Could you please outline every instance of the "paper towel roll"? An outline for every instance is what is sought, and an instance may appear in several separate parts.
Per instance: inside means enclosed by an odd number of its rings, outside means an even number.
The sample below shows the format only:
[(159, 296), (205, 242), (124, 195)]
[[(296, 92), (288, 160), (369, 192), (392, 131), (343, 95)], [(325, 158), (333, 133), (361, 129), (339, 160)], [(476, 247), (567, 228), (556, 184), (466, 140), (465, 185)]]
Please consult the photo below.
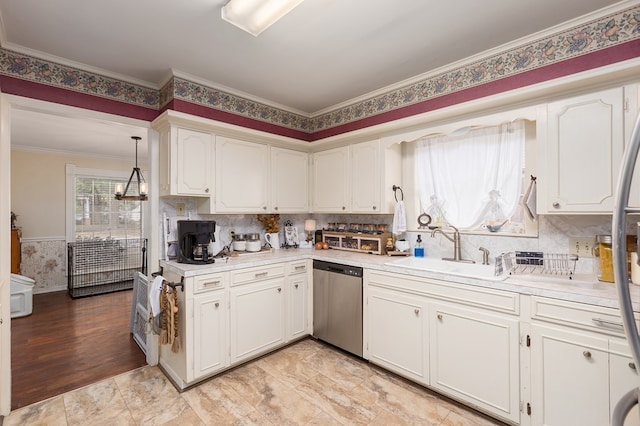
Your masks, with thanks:
[(637, 252), (633, 251), (632, 253), (631, 251), (631, 281), (633, 284), (640, 285), (640, 267), (638, 264), (638, 256)]

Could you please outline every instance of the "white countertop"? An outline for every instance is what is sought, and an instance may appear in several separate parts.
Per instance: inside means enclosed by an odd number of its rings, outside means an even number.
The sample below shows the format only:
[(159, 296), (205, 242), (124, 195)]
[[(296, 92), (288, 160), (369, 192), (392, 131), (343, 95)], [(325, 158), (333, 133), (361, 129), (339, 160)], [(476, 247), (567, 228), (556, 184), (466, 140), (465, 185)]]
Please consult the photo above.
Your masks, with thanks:
[[(454, 276), (442, 273), (411, 269), (387, 264), (387, 263), (399, 258), (382, 255), (373, 255), (337, 250), (293, 249), (280, 249), (261, 253), (244, 255), (223, 260), (216, 259), (216, 263), (208, 265), (193, 265), (167, 261), (160, 261), (161, 267), (186, 277), (250, 267), (263, 266), (275, 263), (307, 259), (321, 260), (377, 270), (448, 281), (475, 286), (576, 302), (617, 309), (619, 305), (616, 292), (615, 283), (599, 282), (593, 274), (575, 274), (571, 280), (566, 276), (534, 275), (513, 275), (502, 281), (494, 281)], [(640, 286), (630, 284), (634, 310), (640, 312)]]

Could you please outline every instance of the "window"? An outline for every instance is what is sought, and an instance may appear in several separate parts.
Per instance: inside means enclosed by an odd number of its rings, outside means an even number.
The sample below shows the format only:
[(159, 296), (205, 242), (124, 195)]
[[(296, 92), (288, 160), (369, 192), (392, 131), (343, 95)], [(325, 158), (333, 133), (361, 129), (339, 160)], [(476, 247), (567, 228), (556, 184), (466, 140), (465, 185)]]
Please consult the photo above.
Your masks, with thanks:
[(71, 165), (67, 165), (67, 216), (67, 241), (96, 238), (105, 239), (129, 239), (142, 238), (142, 201), (116, 200), (113, 195), (116, 183), (127, 183), (128, 176), (122, 173), (102, 170), (81, 169)]
[(415, 177), (420, 210), (431, 215), (434, 224), (438, 226), (450, 224), (462, 230), (478, 232), (490, 231), (511, 234), (527, 234), (527, 225), (532, 221), (526, 215), (523, 198), (527, 192), (530, 179), (525, 166), (526, 140), (526, 121), (520, 120), (495, 126), (471, 127), (450, 134), (422, 138), (415, 143)]

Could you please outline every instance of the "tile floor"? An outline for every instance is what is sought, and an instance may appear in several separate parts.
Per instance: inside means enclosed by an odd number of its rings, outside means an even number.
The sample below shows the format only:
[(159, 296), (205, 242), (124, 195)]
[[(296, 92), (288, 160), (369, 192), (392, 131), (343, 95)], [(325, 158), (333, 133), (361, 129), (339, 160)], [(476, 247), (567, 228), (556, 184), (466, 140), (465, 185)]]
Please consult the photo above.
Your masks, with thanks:
[(154, 425), (169, 424), (192, 425), (442, 425), (452, 426), (502, 425), (418, 386), (311, 339), (306, 339), (277, 352), (227, 372), (180, 394), (157, 367), (146, 366), (91, 385), (14, 411), (4, 419), (4, 425)]

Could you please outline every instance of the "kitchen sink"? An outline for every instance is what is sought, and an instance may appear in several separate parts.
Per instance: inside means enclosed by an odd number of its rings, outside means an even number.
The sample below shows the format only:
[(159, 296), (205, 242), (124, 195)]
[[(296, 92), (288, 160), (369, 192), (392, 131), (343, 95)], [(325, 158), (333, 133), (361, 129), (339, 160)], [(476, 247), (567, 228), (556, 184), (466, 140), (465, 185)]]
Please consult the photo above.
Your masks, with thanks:
[(501, 276), (495, 276), (495, 267), (492, 265), (485, 265), (474, 263), (469, 263), (449, 261), (439, 259), (427, 258), (406, 257), (401, 259), (385, 263), (388, 265), (402, 267), (411, 269), (442, 273), (456, 276), (496, 281), (502, 281), (506, 279), (509, 274), (504, 274)]

